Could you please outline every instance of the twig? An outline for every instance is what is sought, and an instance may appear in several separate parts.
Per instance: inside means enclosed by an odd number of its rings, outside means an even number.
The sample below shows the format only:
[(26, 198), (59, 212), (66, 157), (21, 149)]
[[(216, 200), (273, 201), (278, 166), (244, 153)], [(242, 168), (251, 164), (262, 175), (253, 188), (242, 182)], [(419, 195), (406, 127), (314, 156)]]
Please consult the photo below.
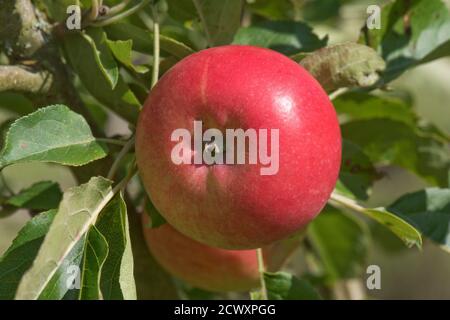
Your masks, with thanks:
[(8, 43), (12, 46), (5, 52), (8, 56), (16, 58), (27, 58), (32, 56), (38, 52), (47, 42), (45, 35), (48, 23), (44, 21), (36, 13), (35, 7), (30, 0), (1, 0), (0, 21), (0, 40)]
[(159, 23), (159, 19), (157, 10), (154, 5), (153, 7), (152, 5), (153, 21), (154, 45), (153, 56), (153, 67), (152, 78), (151, 87), (153, 88), (156, 84), (158, 81), (159, 75), (160, 53), (160, 40)]
[(124, 146), (127, 144), (127, 141), (120, 140), (116, 139), (104, 138), (97, 138), (95, 139), (99, 142), (103, 142), (108, 144)]
[(148, 29), (152, 32), (153, 32), (154, 25), (154, 21), (152, 17), (151, 17), (144, 11), (140, 11), (138, 14), (138, 15), (140, 19)]
[(39, 93), (44, 94), (48, 93), (51, 89), (53, 84), (53, 75), (46, 71), (36, 71), (36, 72), (29, 70), (25, 67), (19, 66), (0, 66), (0, 92), (12, 90), (11, 91), (35, 93)]
[(131, 1), (132, 0), (125, 0), (120, 3), (110, 8), (108, 12), (108, 16), (115, 15), (125, 9)]
[(260, 279), (260, 285), (261, 299), (264, 300), (268, 300), (267, 291), (266, 285), (264, 277), (265, 269), (263, 254), (263, 250), (260, 248), (259, 248), (255, 251), (257, 251), (258, 267)]
[(106, 26), (117, 22), (127, 17), (132, 15), (137, 12), (150, 3), (151, 0), (143, 0), (142, 2), (135, 6), (127, 10), (116, 15), (112, 16), (102, 19), (100, 19), (90, 24), (91, 26), (100, 27)]
[(302, 17), (302, 11), (303, 1), (301, 0), (291, 0), (290, 2), (292, 3), (293, 7), (294, 17), (294, 21), (300, 21)]
[(366, 299), (366, 293), (361, 279), (353, 278), (355, 279), (347, 279), (338, 281), (333, 285), (332, 290), (333, 295), (335, 300), (362, 300)]
[(92, 21), (96, 20), (98, 16), (99, 12), (100, 4), (98, 0), (91, 0), (92, 5), (91, 6), (91, 11), (89, 15), (89, 19)]
[(335, 99), (341, 95), (347, 93), (349, 90), (349, 88), (340, 88), (338, 89), (330, 94), (329, 93), (329, 98), (331, 101)]
[(333, 192), (330, 197), (330, 202), (334, 202), (352, 210), (357, 212), (364, 213), (366, 212), (366, 209), (358, 204), (357, 203), (357, 202), (351, 199)]
[(123, 159), (129, 151), (133, 148), (135, 140), (134, 136), (130, 138), (128, 142), (127, 142), (119, 153), (116, 159), (110, 169), (107, 176), (107, 179), (112, 180), (117, 172), (121, 163)]
[(122, 180), (114, 187), (112, 191), (113, 195), (115, 195), (119, 193), (119, 192), (123, 192), (127, 186), (129, 182), (134, 176), (137, 172), (137, 169), (135, 161), (134, 161), (126, 177)]

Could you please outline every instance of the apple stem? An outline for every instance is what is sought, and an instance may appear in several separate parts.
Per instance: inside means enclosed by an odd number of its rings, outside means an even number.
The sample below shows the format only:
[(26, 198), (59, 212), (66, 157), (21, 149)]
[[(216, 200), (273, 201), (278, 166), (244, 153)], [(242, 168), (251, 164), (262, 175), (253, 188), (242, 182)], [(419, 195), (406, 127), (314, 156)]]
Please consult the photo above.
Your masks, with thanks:
[(354, 200), (341, 195), (335, 192), (333, 192), (330, 197), (331, 203), (336, 203), (337, 205), (341, 205), (354, 211), (363, 213), (367, 210), (365, 208), (361, 206)]
[(340, 88), (335, 91), (329, 94), (329, 99), (332, 101), (341, 95), (347, 93), (349, 90), (349, 88)]
[(264, 261), (263, 252), (262, 248), (259, 248), (256, 250), (257, 252), (258, 265), (260, 280), (261, 300), (268, 300), (266, 284), (264, 279), (265, 267)]

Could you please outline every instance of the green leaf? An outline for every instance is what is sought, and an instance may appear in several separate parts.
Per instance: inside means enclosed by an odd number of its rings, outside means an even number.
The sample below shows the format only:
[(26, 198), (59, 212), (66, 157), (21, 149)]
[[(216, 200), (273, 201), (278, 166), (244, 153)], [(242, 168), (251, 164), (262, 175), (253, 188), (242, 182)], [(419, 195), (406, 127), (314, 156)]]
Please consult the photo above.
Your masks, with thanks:
[(356, 200), (356, 198), (355, 194), (351, 191), (344, 185), (340, 179), (339, 179), (336, 184), (335, 187), (334, 192), (353, 200)]
[(258, 0), (247, 4), (249, 9), (254, 13), (262, 16), (269, 19), (274, 20), (288, 20), (293, 18), (293, 1), (287, 0), (279, 0), (275, 1), (271, 0)]
[(155, 228), (156, 228), (166, 223), (166, 221), (164, 218), (155, 207), (149, 198), (147, 197), (146, 205), (145, 207), (145, 211), (150, 217), (150, 225), (146, 227)]
[(300, 10), (302, 14), (304, 19), (308, 21), (321, 21), (333, 18), (334, 17), (339, 16), (339, 10), (342, 4), (346, 0), (316, 0), (314, 1), (310, 1), (306, 2), (302, 5)]
[(32, 112), (35, 111), (33, 104), (29, 99), (20, 94), (11, 92), (0, 92), (0, 108), (7, 111), (12, 112), (20, 116), (23, 116)]
[(358, 93), (348, 93), (340, 96), (333, 101), (336, 111), (340, 114), (345, 115), (347, 120), (365, 120), (377, 118), (389, 119), (401, 122), (413, 127), (416, 126), (416, 117), (410, 105), (398, 99), (372, 95), (365, 93)]
[(82, 265), (82, 271), (81, 286), (79, 296), (80, 300), (97, 300), (102, 299), (102, 296), (100, 288), (100, 279), (102, 268), (108, 254), (108, 243), (104, 237), (95, 226), (91, 226), (89, 231), (86, 237), (86, 241), (84, 251), (84, 255)]
[(168, 12), (170, 16), (176, 20), (184, 22), (186, 21), (195, 19), (197, 15), (196, 9), (194, 4), (192, 0), (166, 0), (168, 5)]
[(398, 99), (361, 93), (348, 93), (337, 98), (333, 102), (343, 124), (342, 129), (344, 137), (360, 147), (373, 163), (392, 164), (401, 166), (423, 177), (430, 183), (441, 186), (446, 186), (446, 174), (450, 165), (450, 154), (448, 150), (449, 137), (430, 126), (426, 127), (419, 125), (416, 116), (408, 103)]
[(290, 274), (284, 272), (272, 273), (264, 272), (264, 278), (266, 285), (269, 300), (320, 300), (321, 298), (319, 294), (315, 290), (307, 281), (298, 278)]
[[(131, 40), (133, 41), (133, 49), (140, 52), (150, 54), (153, 50), (153, 33), (140, 28), (131, 24), (125, 23), (118, 23), (105, 27), (109, 39), (126, 41)], [(195, 52), (195, 51), (186, 45), (176, 40), (164, 35), (160, 35), (160, 46), (163, 51), (179, 59), (181, 59)]]
[(422, 243), (422, 238), (420, 232), (409, 223), (396, 215), (388, 211), (384, 208), (365, 208), (359, 205), (352, 199), (334, 192), (331, 197), (332, 204), (337, 206), (340, 208), (347, 208), (367, 216), (388, 228), (391, 231), (396, 235), (409, 247), (415, 245), (421, 249)]
[[(126, 208), (122, 198), (118, 194), (100, 213), (95, 229), (91, 228), (87, 236), (83, 236), (76, 244), (57, 271), (39, 297), (39, 299), (53, 300), (66, 299), (75, 300), (80, 299), (84, 300), (103, 299), (107, 300), (130, 299), (136, 299), (136, 292), (133, 274), (133, 262), (126, 217)], [(77, 267), (80, 274), (76, 274), (81, 289), (69, 289), (67, 277), (71, 275), (69, 267)]]
[(385, 67), (385, 63), (381, 57), (372, 48), (356, 43), (345, 43), (326, 47), (314, 52), (301, 60), (300, 64), (313, 75), (327, 92), (331, 92), (344, 87), (369, 87), (376, 83), (379, 79), (379, 74)]
[(409, 250), (409, 249), (404, 243), (401, 239), (384, 226), (374, 221), (368, 224), (369, 226), (371, 235), (374, 240), (374, 244), (386, 254), (400, 254)]
[(243, 0), (193, 0), (194, 4), (196, 8), (209, 44), (212, 46), (226, 45), (231, 43), (236, 32), (239, 28), (243, 6)]
[(256, 291), (252, 291), (248, 292), (250, 293), (250, 300), (264, 300), (264, 298), (261, 292), (261, 291), (257, 290), (259, 291), (254, 290)]
[(94, 177), (88, 183), (70, 189), (65, 192), (57, 214), (48, 232), (46, 237), (32, 266), (24, 276), (21, 281), (16, 296), (17, 299), (34, 299), (38, 298), (71, 250), (95, 222), (99, 213), (111, 199), (113, 195), (110, 181), (100, 177)]
[(117, 65), (111, 52), (106, 34), (101, 28), (88, 28), (85, 33), (81, 33), (81, 34), (91, 46), (94, 53), (94, 57), (98, 68), (110, 85), (112, 90), (115, 88), (118, 82), (119, 76), (119, 70)]
[(370, 29), (364, 28), (360, 41), (364, 42), (374, 48), (380, 53), (387, 63), (387, 67), (383, 79), (385, 83), (394, 79), (408, 69), (423, 63), (446, 56), (450, 55), (450, 17), (449, 11), (445, 4), (439, 0), (422, 0), (406, 1), (398, 0), (389, 2), (381, 9), (381, 29)]
[(87, 123), (82, 116), (75, 113), (65, 106), (61, 105), (55, 105), (40, 109), (29, 115), (16, 120), (9, 129), (6, 135), (2, 151), (0, 153), (0, 169), (12, 164), (35, 161), (46, 162), (52, 162), (66, 165), (77, 166), (83, 165), (106, 156), (105, 147), (99, 144), (92, 135), (92, 133)]
[(49, 181), (43, 181), (34, 184), (28, 188), (24, 189), (16, 195), (10, 198), (6, 202), (7, 204), (12, 205), (19, 208), (24, 208), (36, 210), (47, 210), (57, 208), (62, 197), (62, 193), (57, 183)]
[(369, 209), (365, 211), (365, 214), (380, 223), (387, 227), (402, 240), (409, 247), (416, 246), (421, 248), (422, 244), (421, 234), (413, 226), (402, 219), (391, 213), (382, 208), (377, 209)]
[(123, 41), (119, 40), (115, 41), (107, 40), (108, 45), (115, 58), (125, 66), (130, 69), (138, 73), (145, 73), (149, 71), (147, 67), (139, 65), (134, 65), (132, 61), (132, 44), (133, 44), (132, 40)]
[(364, 266), (367, 261), (369, 242), (369, 236), (367, 228), (360, 222), (351, 216), (341, 212), (333, 207), (327, 206), (323, 212), (311, 223), (308, 229), (308, 238), (321, 259), (325, 268), (326, 274), (330, 280), (334, 280), (358, 277), (362, 275), (365, 270)]
[(105, 78), (105, 76), (98, 66), (97, 49), (93, 46), (93, 42), (88, 40), (86, 36), (79, 33), (70, 33), (65, 36), (64, 41), (65, 52), (67, 59), (80, 78), (82, 82), (91, 95), (104, 105), (125, 119), (132, 123), (136, 122), (141, 107), (140, 103), (123, 79), (119, 76), (117, 84), (112, 90), (110, 83)]
[(413, 172), (423, 177), (431, 183), (443, 186), (447, 184), (447, 174), (450, 163), (450, 155), (448, 151), (448, 140), (429, 133), (418, 128), (414, 128), (402, 122), (392, 120), (384, 118), (379, 119), (361, 120), (346, 123), (341, 126), (342, 134), (343, 138), (346, 139), (359, 146), (374, 164), (395, 164)]
[(356, 145), (348, 141), (344, 140), (343, 143), (341, 166), (339, 177), (340, 181), (356, 198), (364, 200), (368, 199), (368, 190), (372, 187), (373, 183), (379, 176), (375, 168), (367, 155)]
[(134, 206), (129, 206), (127, 210), (131, 210), (128, 215), (130, 228), (130, 235), (134, 260), (134, 261), (139, 262), (134, 265), (134, 273), (136, 284), (137, 295), (138, 299), (150, 300), (159, 299), (180, 299), (178, 287), (176, 287), (172, 277), (158, 264), (147, 248), (142, 225), (142, 218), (136, 210)]
[(105, 208), (100, 215), (96, 224), (97, 228), (105, 238), (109, 247), (109, 254), (103, 266), (100, 283), (104, 300), (136, 300), (136, 289), (133, 270), (134, 268), (133, 259), (127, 214), (126, 205), (121, 195), (117, 195)]
[(44, 212), (37, 215), (27, 222), (23, 228), (19, 232), (15, 239), (13, 241), (11, 245), (3, 255), (2, 259), (8, 255), (13, 251), (26, 244), (31, 241), (33, 241), (42, 238), (47, 232), (57, 212), (56, 210), (51, 210)]
[(437, 243), (444, 246), (450, 250), (450, 189), (429, 188), (405, 195), (400, 198), (387, 208), (391, 212), (415, 226), (423, 234)]
[(0, 290), (0, 299), (13, 299), (20, 281), (24, 273), (29, 269), (33, 262), (48, 230), (56, 214), (56, 210), (50, 210), (50, 211), (42, 213), (29, 220), (20, 231), (10, 246), (0, 259)]
[[(78, 240), (59, 266), (50, 280), (39, 296), (38, 300), (56, 300), (67, 299), (74, 300), (78, 297), (79, 289), (75, 286), (80, 284), (80, 273), (86, 236), (82, 236), (80, 240)], [(76, 282), (74, 283), (70, 283), (70, 279)], [(69, 278), (73, 276), (73, 279)]]
[(285, 21), (267, 21), (262, 23), (253, 25), (249, 27), (240, 28), (234, 38), (233, 44), (250, 45), (257, 46), (271, 49), (287, 55), (291, 55), (300, 52), (310, 52), (319, 49), (327, 44), (328, 38), (319, 39), (317, 35), (313, 33), (312, 29), (306, 24), (301, 22)]

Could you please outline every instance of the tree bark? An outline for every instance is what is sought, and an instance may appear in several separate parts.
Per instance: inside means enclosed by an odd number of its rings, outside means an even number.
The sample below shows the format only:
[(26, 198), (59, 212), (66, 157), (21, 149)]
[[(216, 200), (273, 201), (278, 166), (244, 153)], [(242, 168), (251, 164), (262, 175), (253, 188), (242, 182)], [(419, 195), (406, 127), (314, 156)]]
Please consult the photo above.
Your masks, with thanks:
[(44, 71), (34, 71), (22, 66), (0, 66), (0, 91), (12, 91), (39, 94), (47, 94), (51, 90), (53, 82), (53, 76), (51, 73)]

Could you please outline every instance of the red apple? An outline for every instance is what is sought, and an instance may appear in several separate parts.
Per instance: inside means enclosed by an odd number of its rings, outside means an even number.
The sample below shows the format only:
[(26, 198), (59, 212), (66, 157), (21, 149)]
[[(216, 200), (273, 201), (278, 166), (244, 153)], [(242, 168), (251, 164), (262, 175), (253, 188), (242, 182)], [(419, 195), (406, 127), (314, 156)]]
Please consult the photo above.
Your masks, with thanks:
[[(211, 247), (189, 238), (177, 231), (167, 223), (154, 229), (148, 227), (149, 219), (147, 214), (143, 214), (143, 230), (147, 245), (154, 258), (170, 273), (195, 287), (215, 292), (234, 291), (247, 291), (259, 285), (259, 274), (256, 250), (229, 250)], [(302, 240), (304, 234), (303, 232), (290, 239), (286, 239), (263, 249), (265, 260), (268, 271), (278, 271)]]
[[(136, 136), (136, 152), (138, 168), (144, 185), (154, 205), (174, 228), (188, 236), (209, 245), (229, 249), (251, 249), (264, 246), (288, 236), (306, 225), (321, 211), (334, 187), (338, 176), (341, 153), (341, 139), (338, 121), (335, 111), (325, 92), (313, 77), (299, 65), (285, 56), (270, 50), (248, 46), (225, 46), (205, 50), (185, 58), (165, 74), (152, 91), (140, 115)], [(262, 175), (262, 169), (267, 167), (260, 159), (256, 165), (247, 160), (246, 164), (178, 164), (173, 161), (172, 152), (182, 141), (173, 141), (173, 133), (178, 129), (185, 129), (194, 135), (194, 121), (203, 121), (203, 130), (214, 128), (225, 134), (226, 129), (265, 129), (271, 132), (279, 131), (279, 165), (275, 175)], [(189, 152), (188, 157), (194, 158), (199, 152), (191, 142), (185, 142)], [(276, 145), (268, 138), (267, 150), (274, 152)], [(216, 150), (227, 154), (229, 146)]]
[(187, 237), (177, 231), (167, 223), (159, 227), (153, 229), (147, 228), (148, 219), (144, 213), (144, 234), (149, 250), (155, 258), (168, 272), (195, 287), (215, 292), (232, 291), (246, 291), (258, 286), (258, 279), (259, 275), (256, 250), (228, 250), (210, 247)]

